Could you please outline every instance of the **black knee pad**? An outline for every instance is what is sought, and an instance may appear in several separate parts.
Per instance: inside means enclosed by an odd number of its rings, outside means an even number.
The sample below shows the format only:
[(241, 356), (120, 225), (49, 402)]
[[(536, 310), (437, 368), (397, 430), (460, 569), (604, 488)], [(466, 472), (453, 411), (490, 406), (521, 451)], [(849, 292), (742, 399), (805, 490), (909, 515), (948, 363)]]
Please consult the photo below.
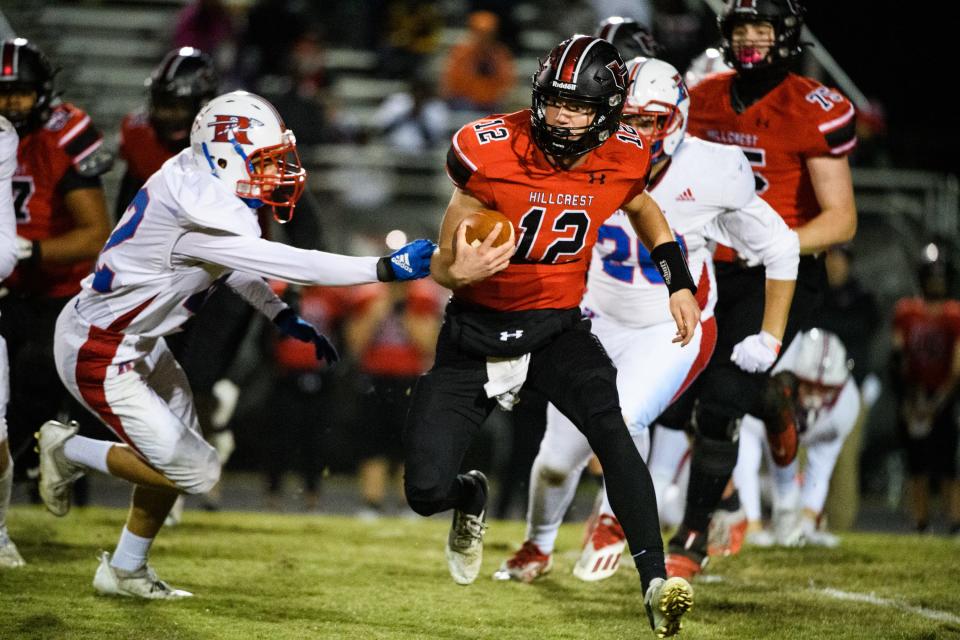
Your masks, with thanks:
[(722, 476), (731, 474), (736, 465), (739, 445), (737, 441), (719, 440), (697, 435), (694, 440), (691, 464), (694, 465), (712, 475)]
[(612, 367), (590, 369), (582, 372), (574, 378), (559, 392), (567, 394), (568, 400), (554, 403), (559, 407), (564, 407), (564, 412), (570, 412), (574, 415), (568, 415), (574, 422), (586, 425), (597, 421), (597, 417), (612, 412), (619, 416), (621, 412), (616, 384), (616, 370)]
[(732, 415), (726, 407), (716, 404), (698, 401), (693, 411), (691, 422), (693, 432), (696, 438), (703, 437), (719, 441), (734, 442), (738, 439), (739, 431), (742, 415)]

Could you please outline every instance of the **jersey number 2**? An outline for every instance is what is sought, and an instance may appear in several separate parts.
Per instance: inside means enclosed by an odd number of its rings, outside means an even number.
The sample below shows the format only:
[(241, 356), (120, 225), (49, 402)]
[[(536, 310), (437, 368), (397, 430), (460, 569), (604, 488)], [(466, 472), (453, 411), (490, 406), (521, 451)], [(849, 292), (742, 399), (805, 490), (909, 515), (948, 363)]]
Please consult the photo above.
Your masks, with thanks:
[[(146, 189), (140, 189), (127, 209), (123, 217), (127, 219), (116, 227), (101, 251), (101, 255), (110, 249), (133, 237), (137, 230), (143, 218), (145, 210), (149, 202), (149, 195)], [(95, 269), (92, 287), (96, 292), (105, 293), (110, 292), (115, 274), (108, 266), (104, 265)]]

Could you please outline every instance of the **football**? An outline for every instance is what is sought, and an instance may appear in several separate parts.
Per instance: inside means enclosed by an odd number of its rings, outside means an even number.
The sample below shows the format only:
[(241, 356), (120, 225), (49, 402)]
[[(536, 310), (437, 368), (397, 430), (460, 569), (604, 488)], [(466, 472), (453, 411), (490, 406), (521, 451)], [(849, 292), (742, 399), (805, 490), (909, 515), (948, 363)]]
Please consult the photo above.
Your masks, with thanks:
[(505, 215), (495, 210), (482, 210), (466, 216), (461, 223), (466, 225), (466, 241), (474, 247), (478, 247), (489, 234), (497, 223), (501, 222), (502, 226), (498, 236), (492, 246), (499, 246), (507, 242), (512, 242), (514, 237), (513, 225)]

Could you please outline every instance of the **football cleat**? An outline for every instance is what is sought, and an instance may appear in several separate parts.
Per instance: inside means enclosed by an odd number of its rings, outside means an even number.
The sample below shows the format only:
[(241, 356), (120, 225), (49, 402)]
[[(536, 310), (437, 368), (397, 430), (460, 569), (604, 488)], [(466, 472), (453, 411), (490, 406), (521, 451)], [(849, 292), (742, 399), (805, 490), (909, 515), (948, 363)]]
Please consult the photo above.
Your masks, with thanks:
[(737, 554), (742, 547), (746, 533), (748, 521), (742, 507), (733, 512), (723, 509), (717, 509), (712, 516), (708, 532), (708, 556), (727, 556)]
[(805, 539), (801, 513), (800, 509), (774, 509), (772, 521), (774, 534), (777, 545), (785, 547), (799, 547), (805, 545)]
[(809, 517), (803, 517), (800, 526), (802, 532), (804, 543), (807, 545), (831, 548), (835, 548), (840, 545), (840, 540), (838, 536), (818, 527), (816, 519)]
[(672, 637), (678, 634), (682, 627), (681, 617), (693, 607), (693, 589), (687, 580), (681, 577), (671, 577), (666, 580), (662, 578), (656, 578), (649, 583), (644, 599), (645, 608), (652, 628), (657, 637), (661, 638)]
[[(479, 573), (482, 561), (483, 543), (483, 537), (487, 528), (484, 509), (479, 515), (468, 514), (454, 509), (453, 519), (447, 541), (445, 552), (450, 573), (457, 584), (466, 585), (473, 583)], [(484, 501), (488, 493), (488, 486), (486, 477), (481, 471), (473, 470), (465, 474), (473, 477), (478, 483), (484, 495)]]
[(764, 423), (767, 440), (774, 463), (781, 467), (789, 465), (797, 457), (799, 440), (796, 412), (796, 390), (795, 376), (779, 374), (769, 379), (764, 399), (765, 409)]
[(504, 581), (513, 580), (526, 583), (531, 583), (538, 578), (547, 574), (552, 570), (553, 564), (552, 554), (544, 554), (535, 543), (527, 539), (512, 557), (504, 561), (500, 568), (492, 575), (495, 580)]
[(47, 509), (56, 516), (64, 516), (70, 510), (70, 495), (73, 482), (80, 478), (86, 471), (84, 467), (67, 460), (63, 452), (64, 443), (76, 434), (79, 425), (74, 421), (66, 425), (52, 419), (43, 424), (35, 435), (38, 441), (39, 465), (40, 472), (39, 493)]
[(774, 546), (776, 543), (776, 539), (773, 533), (766, 529), (759, 529), (759, 530), (748, 532), (745, 537), (745, 544), (756, 547), (767, 548)]
[(13, 541), (9, 537), (4, 527), (0, 529), (0, 568), (19, 568), (26, 564)]
[(615, 574), (620, 565), (620, 561), (626, 545), (626, 539), (622, 528), (614, 516), (607, 514), (601, 514), (596, 520), (593, 530), (573, 570), (573, 575), (583, 581), (599, 581), (610, 577)]
[(145, 565), (137, 571), (129, 572), (112, 567), (109, 563), (109, 552), (102, 552), (99, 565), (93, 580), (93, 586), (99, 594), (104, 595), (141, 598), (153, 600), (168, 599), (180, 599), (194, 596), (191, 592), (174, 588), (158, 578), (155, 572), (149, 565)]
[(704, 533), (688, 529), (682, 525), (668, 543), (668, 552), (665, 560), (666, 570), (668, 577), (679, 577), (689, 580), (703, 571), (709, 559), (707, 552), (707, 537)]

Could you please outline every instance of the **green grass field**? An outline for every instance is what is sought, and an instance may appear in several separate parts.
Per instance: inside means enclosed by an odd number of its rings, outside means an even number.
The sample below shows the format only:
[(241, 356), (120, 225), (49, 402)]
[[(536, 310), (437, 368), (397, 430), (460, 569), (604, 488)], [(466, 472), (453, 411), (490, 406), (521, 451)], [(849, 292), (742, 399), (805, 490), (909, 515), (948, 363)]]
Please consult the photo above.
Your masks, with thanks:
[[(580, 524), (563, 527), (554, 574), (533, 585), (494, 582), (489, 576), (524, 534), (520, 522), (492, 522), (487, 535), (483, 573), (474, 585), (460, 588), (448, 578), (443, 553), (446, 519), (386, 519), (372, 524), (342, 517), (187, 512), (183, 525), (163, 532), (154, 546), (151, 562), (165, 580), (196, 593), (196, 598), (177, 602), (148, 602), (96, 597), (90, 585), (99, 549), (113, 550), (124, 512), (98, 508), (79, 509), (58, 520), (38, 508), (18, 507), (8, 516), (10, 531), (30, 565), (22, 569), (0, 572), (0, 638), (22, 640), (38, 638), (162, 640), (348, 638), (608, 639), (652, 637), (643, 612), (637, 574), (627, 565), (610, 581), (584, 584), (570, 575), (581, 536)], [(960, 542), (932, 537), (850, 534), (840, 549), (754, 550), (713, 562), (709, 581), (695, 582), (696, 600), (681, 637), (694, 639), (960, 638)], [(852, 598), (875, 597), (870, 603), (843, 598)]]

